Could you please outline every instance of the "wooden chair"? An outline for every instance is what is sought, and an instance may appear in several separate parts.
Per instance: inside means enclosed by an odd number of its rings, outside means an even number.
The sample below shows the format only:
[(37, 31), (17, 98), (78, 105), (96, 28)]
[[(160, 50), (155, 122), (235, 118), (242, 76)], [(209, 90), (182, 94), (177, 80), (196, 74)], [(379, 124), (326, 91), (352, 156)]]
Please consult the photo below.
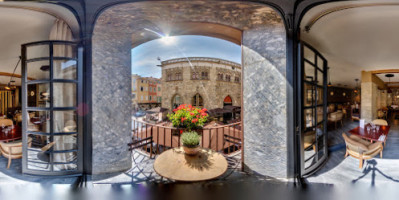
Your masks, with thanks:
[[(22, 158), (22, 140), (19, 140), (15, 141), (6, 143), (4, 142), (0, 142), (0, 150), (2, 154), (4, 157), (8, 158), (8, 162), (7, 169), (10, 167), (12, 160), (13, 159), (17, 159)], [(32, 139), (33, 138), (28, 137), (28, 147), (31, 147)]]
[(369, 141), (364, 140), (360, 137), (355, 135), (351, 135), (348, 137), (344, 132), (342, 135), (345, 141), (346, 145), (346, 149), (345, 158), (349, 155), (355, 158), (359, 159), (359, 168), (363, 168), (363, 161), (369, 159), (370, 159), (379, 154), (380, 154), (380, 158), (382, 158), (383, 154), (382, 155), (383, 147), (382, 142), (378, 141), (374, 143), (370, 143)]
[(337, 111), (337, 112), (330, 113), (328, 119), (329, 122), (333, 122), (335, 125), (335, 129), (337, 129), (337, 123), (340, 122), (342, 127), (343, 125), (343, 113), (341, 111)]
[(380, 119), (376, 119), (372, 121), (373, 124), (383, 126), (387, 126), (388, 124), (386, 120)]
[(12, 126), (13, 125), (13, 121), (10, 119), (0, 119), (0, 126), (4, 125), (7, 126)]

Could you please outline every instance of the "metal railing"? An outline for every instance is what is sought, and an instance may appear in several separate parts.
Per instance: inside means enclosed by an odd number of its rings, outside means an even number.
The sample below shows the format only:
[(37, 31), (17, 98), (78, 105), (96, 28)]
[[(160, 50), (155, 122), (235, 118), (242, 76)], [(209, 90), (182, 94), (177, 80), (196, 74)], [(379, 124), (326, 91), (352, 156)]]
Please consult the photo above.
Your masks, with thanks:
[[(156, 124), (135, 120), (133, 120), (132, 141), (129, 145), (131, 150), (134, 149), (139, 149), (150, 154), (150, 158), (154, 154), (159, 154), (166, 150), (181, 146), (180, 137), (183, 132), (188, 129), (178, 128)], [(210, 127), (204, 127), (203, 129), (195, 130), (199, 134), (201, 135), (201, 139), (200, 146), (204, 148), (208, 148), (224, 154), (230, 154), (241, 150), (242, 146), (242, 139), (241, 122), (238, 122), (225, 125), (218, 125)]]

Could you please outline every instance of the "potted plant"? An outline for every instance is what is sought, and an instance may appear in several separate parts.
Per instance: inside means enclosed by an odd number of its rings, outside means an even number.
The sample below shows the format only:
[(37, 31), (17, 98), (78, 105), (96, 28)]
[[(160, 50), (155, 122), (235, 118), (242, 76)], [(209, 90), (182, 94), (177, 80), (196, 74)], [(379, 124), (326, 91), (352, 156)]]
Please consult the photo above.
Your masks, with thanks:
[(197, 108), (191, 105), (183, 104), (177, 108), (173, 110), (173, 113), (169, 114), (168, 115), (169, 120), (171, 121), (174, 127), (188, 129), (188, 131), (190, 131), (194, 129), (199, 129), (203, 127), (208, 118), (208, 114), (206, 113), (207, 109), (203, 108), (204, 109)]
[(186, 155), (196, 155), (200, 149), (200, 136), (197, 132), (193, 131), (188, 131), (190, 132), (183, 132), (183, 134), (181, 136), (181, 142)]

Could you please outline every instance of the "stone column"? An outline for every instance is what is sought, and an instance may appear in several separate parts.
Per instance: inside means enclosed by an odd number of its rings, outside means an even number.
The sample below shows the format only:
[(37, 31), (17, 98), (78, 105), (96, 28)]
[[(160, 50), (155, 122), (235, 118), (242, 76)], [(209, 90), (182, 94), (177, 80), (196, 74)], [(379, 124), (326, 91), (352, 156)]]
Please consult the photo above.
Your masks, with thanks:
[(287, 108), (286, 91), (287, 83), (286, 76), (286, 36), (284, 27), (281, 22), (280, 24), (273, 24), (244, 31), (243, 36), (243, 46), (242, 50), (243, 56), (243, 87), (244, 141), (244, 161), (246, 170), (250, 170), (260, 174), (274, 177), (287, 178)]
[(377, 111), (380, 107), (381, 105), (378, 100), (380, 97), (381, 99), (379, 89), (385, 89), (385, 86), (383, 81), (376, 76), (370, 72), (362, 71), (361, 94), (361, 118), (364, 119), (367, 124), (377, 118)]
[(130, 153), (127, 144), (131, 139), (132, 134), (131, 125), (132, 121), (131, 116), (132, 107), (131, 100), (131, 41), (129, 35), (124, 35), (121, 33), (111, 33), (111, 28), (110, 32), (104, 33), (97, 32), (93, 37), (93, 65), (92, 90), (93, 94), (92, 101), (92, 137), (93, 145), (92, 156), (93, 174), (101, 174), (124, 171), (131, 168), (132, 165)]

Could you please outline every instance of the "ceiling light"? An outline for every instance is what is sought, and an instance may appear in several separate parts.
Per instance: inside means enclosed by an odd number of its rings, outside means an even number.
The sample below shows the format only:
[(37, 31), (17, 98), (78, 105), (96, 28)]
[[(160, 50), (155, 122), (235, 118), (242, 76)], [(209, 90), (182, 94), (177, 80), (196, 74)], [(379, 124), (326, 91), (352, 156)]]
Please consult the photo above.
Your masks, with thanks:
[(389, 78), (388, 89), (387, 93), (392, 93), (392, 91), (390, 87), (389, 88), (390, 78), (394, 77), (394, 74), (386, 74), (385, 77)]

